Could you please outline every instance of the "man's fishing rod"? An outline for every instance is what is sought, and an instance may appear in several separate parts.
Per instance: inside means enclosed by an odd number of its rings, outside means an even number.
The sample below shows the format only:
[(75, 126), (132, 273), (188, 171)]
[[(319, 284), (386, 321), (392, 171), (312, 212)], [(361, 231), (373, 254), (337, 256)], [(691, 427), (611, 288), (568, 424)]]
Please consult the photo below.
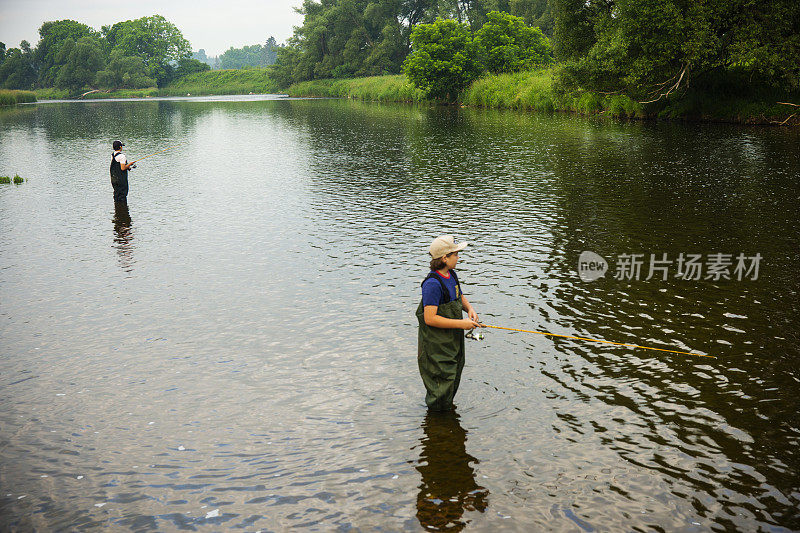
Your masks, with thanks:
[[(655, 350), (704, 357), (717, 358), (714, 356), (696, 353), (673, 350), (623, 343), (609, 341), (598, 339), (587, 338), (537, 331), (495, 326), (486, 324), (480, 324), (481, 327), (529, 333), (533, 333), (543, 335), (574, 339), (588, 341), (597, 342), (643, 349)], [(474, 336), (470, 338), (475, 338)]]
[(163, 149), (153, 153), (147, 155), (142, 157), (135, 160), (130, 163), (132, 165), (137, 162), (150, 157), (166, 151), (168, 151), (183, 145), (187, 143), (189, 141), (185, 141), (180, 143)]

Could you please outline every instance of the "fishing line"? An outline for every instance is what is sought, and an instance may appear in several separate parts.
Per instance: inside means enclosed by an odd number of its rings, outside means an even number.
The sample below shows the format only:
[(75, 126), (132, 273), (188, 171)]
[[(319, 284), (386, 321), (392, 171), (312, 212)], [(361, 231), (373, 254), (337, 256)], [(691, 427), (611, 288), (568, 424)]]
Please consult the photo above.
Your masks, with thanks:
[(163, 149), (153, 153), (147, 155), (135, 160), (130, 163), (131, 165), (137, 162), (150, 157), (166, 151), (171, 150), (188, 143), (188, 141), (185, 141), (180, 143)]
[(660, 348), (642, 346), (638, 345), (608, 341), (604, 340), (565, 335), (546, 332), (496, 326), (485, 324), (480, 324), (480, 326), (489, 328), (513, 331), (529, 333), (566, 338), (588, 341), (597, 342), (643, 349), (655, 350), (703, 357), (716, 358), (715, 356)]

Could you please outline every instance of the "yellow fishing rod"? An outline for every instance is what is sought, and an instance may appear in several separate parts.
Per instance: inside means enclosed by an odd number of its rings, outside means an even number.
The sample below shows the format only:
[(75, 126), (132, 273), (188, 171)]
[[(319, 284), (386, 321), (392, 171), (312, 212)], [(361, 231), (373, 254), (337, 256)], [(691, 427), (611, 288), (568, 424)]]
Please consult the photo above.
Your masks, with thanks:
[(651, 350), (655, 350), (711, 358), (717, 358), (714, 356), (696, 353), (659, 348), (623, 343), (608, 341), (604, 340), (565, 335), (552, 333), (497, 326), (485, 324), (480, 324), (481, 327), (529, 333), (566, 338), (603, 343)]

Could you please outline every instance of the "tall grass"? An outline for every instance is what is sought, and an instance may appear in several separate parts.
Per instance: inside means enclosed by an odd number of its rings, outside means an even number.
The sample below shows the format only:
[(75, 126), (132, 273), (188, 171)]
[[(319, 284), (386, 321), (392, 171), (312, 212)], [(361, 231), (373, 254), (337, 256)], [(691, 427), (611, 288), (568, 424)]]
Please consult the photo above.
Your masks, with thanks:
[(39, 100), (82, 99), (98, 99), (121, 98), (139, 98), (159, 96), (159, 89), (156, 87), (133, 89), (121, 89), (109, 92), (100, 91), (87, 94), (81, 98), (80, 95), (92, 89), (84, 89), (78, 94), (72, 94), (67, 90), (54, 88), (36, 89), (34, 92)]
[(645, 117), (646, 113), (642, 105), (623, 95), (601, 95), (590, 92), (581, 92), (574, 94), (560, 94), (554, 89), (553, 78), (555, 68), (546, 68), (537, 70), (508, 74), (487, 75), (477, 80), (467, 88), (462, 96), (462, 102), (466, 105), (495, 108), (524, 109), (546, 112), (551, 111), (568, 111), (583, 114), (604, 114), (615, 117)]
[(13, 105), (19, 103), (23, 103), (36, 102), (37, 100), (36, 94), (30, 91), (12, 90), (0, 90), (0, 105)]
[(236, 69), (214, 70), (190, 74), (172, 82), (159, 90), (159, 95), (174, 96), (190, 94), (195, 95), (224, 94), (266, 94), (280, 92), (277, 84), (269, 75), (269, 70), (262, 68), (253, 68), (251, 69)]
[(386, 75), (349, 79), (325, 79), (302, 82), (291, 85), (286, 91), (290, 96), (301, 97), (340, 97), (385, 102), (415, 102), (420, 103), (429, 102), (423, 91), (414, 87), (403, 75)]

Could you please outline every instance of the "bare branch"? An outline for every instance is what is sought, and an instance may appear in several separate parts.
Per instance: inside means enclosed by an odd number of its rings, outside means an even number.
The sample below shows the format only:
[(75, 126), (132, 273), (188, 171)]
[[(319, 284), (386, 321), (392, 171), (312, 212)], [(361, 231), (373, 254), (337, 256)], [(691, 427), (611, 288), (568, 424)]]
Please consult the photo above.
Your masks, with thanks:
[[(678, 80), (664, 93), (659, 94), (657, 98), (648, 101), (640, 102), (638, 103), (645, 104), (654, 103), (662, 98), (666, 97), (674, 91), (679, 88), (682, 81), (689, 67), (688, 63), (682, 69), (679, 74)], [(652, 96), (661, 91), (666, 83), (670, 83), (669, 82), (676, 77), (674, 76), (664, 84), (656, 85), (657, 88), (655, 92), (650, 94)]]
[[(789, 120), (796, 116), (799, 113), (794, 113), (785, 119), (784, 121), (780, 122), (775, 121), (771, 121), (772, 124), (776, 124), (781, 126), (786, 124)], [(789, 104), (792, 105), (794, 104)]]

